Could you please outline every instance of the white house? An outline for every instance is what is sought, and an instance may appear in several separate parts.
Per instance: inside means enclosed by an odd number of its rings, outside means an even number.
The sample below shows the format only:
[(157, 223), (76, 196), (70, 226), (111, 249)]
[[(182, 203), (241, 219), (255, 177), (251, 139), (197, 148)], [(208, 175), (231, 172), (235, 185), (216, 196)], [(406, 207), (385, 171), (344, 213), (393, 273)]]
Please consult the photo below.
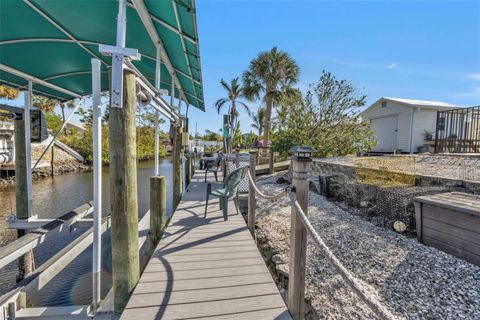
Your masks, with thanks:
[(442, 110), (449, 110), (463, 107), (442, 102), (417, 100), (397, 98), (382, 97), (361, 113), (362, 119), (370, 122), (378, 141), (377, 146), (371, 151), (384, 152), (393, 152), (394, 150), (405, 153), (413, 153), (418, 151), (418, 147), (423, 147), (426, 133), (435, 134), (437, 115), (437, 111)]

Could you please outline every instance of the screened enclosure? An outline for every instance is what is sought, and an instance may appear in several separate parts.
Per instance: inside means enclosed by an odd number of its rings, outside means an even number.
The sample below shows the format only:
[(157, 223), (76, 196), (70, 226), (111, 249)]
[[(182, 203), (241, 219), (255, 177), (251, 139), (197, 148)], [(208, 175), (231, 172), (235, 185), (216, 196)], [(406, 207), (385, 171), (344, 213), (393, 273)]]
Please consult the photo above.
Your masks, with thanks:
[(437, 114), (435, 141), (435, 153), (480, 153), (480, 106), (475, 106), (475, 107), (456, 109), (444, 111), (438, 111)]

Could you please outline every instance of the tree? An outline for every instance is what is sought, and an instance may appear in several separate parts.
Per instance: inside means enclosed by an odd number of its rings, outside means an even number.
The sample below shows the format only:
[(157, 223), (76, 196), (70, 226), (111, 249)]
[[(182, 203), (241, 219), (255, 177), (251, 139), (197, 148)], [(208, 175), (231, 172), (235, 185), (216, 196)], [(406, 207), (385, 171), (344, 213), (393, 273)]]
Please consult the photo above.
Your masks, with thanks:
[(7, 86), (1, 85), (0, 86), (0, 98), (4, 98), (9, 100), (13, 100), (17, 98), (19, 94), (19, 91), (13, 88)]
[(51, 130), (53, 131), (51, 132), (58, 132), (60, 129), (63, 123), (61, 117), (56, 114), (52, 112), (46, 112), (46, 118), (47, 128)]
[(256, 136), (255, 135), (251, 130), (248, 135), (246, 143), (246, 147), (250, 147), (253, 146), (256, 140)]
[(203, 140), (208, 141), (215, 141), (217, 142), (222, 141), (222, 137), (218, 133), (208, 130), (206, 130), (205, 133), (204, 137), (203, 135)]
[(229, 127), (229, 138), (227, 142), (227, 152), (231, 152), (231, 143), (233, 135), (236, 131), (237, 119), (238, 115), (239, 115), (237, 107), (240, 106), (250, 115), (250, 109), (246, 104), (239, 100), (243, 95), (243, 88), (239, 81), (238, 77), (231, 80), (229, 84), (222, 79), (221, 79), (220, 83), (227, 92), (227, 97), (218, 99), (215, 104), (218, 113), (220, 114), (221, 109), (225, 106), (228, 106), (228, 115), (230, 116)]
[[(71, 101), (59, 103), (59, 105), (61, 109), (61, 114), (63, 122), (64, 124), (66, 120), (65, 113), (65, 108), (71, 109), (75, 107), (73, 100), (71, 100)], [(67, 135), (67, 130), (65, 126), (64, 130), (64, 134)]]
[(235, 123), (235, 132), (233, 133), (232, 140), (232, 148), (240, 148), (243, 144), (243, 136), (241, 131), (240, 130), (240, 121), (237, 121), (236, 125)]
[(268, 147), (271, 126), (272, 110), (274, 105), (284, 98), (293, 95), (296, 90), (292, 87), (298, 82), (299, 76), (299, 68), (295, 61), (287, 52), (279, 51), (276, 46), (269, 51), (261, 52), (257, 57), (250, 62), (249, 69), (243, 73), (243, 81), (244, 85), (243, 92), (245, 97), (250, 101), (259, 100), (261, 96), (266, 107), (264, 127), (264, 145)]
[(32, 98), (32, 103), (33, 107), (35, 107), (43, 111), (50, 112), (54, 112), (55, 108), (55, 106), (60, 102), (57, 100), (53, 99), (42, 96), (37, 95), (33, 95)]
[(360, 150), (369, 150), (377, 143), (369, 124), (360, 120), (360, 109), (365, 105), (366, 95), (360, 95), (352, 84), (345, 80), (338, 80), (329, 72), (323, 71), (318, 83), (311, 86), (303, 100), (296, 100), (284, 101), (284, 112), (277, 120), (283, 124), (277, 126), (278, 130), (275, 135), (275, 140), (273, 146), (276, 150), (285, 153), (294, 145), (308, 145), (314, 147), (317, 151), (316, 155), (321, 157), (345, 155)]
[(256, 115), (255, 113), (252, 117), (253, 124), (252, 122), (251, 127), (258, 130), (258, 134), (259, 140), (262, 133), (265, 120), (265, 115), (266, 111), (264, 107), (261, 107), (257, 110)]
[[(49, 98), (42, 96), (33, 94), (32, 99), (32, 103), (33, 107), (36, 107), (43, 111), (50, 112), (54, 112), (55, 106), (59, 103), (58, 100)], [(16, 99), (19, 95), (19, 90), (4, 85), (0, 85), (0, 97), (8, 100), (12, 100)]]

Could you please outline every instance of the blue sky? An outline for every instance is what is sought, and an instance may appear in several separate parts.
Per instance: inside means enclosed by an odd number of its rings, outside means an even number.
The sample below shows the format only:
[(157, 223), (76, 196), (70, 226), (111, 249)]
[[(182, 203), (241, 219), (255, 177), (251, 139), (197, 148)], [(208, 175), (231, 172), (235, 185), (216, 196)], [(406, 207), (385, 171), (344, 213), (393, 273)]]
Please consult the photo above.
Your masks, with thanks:
[[(323, 69), (330, 71), (339, 78), (351, 80), (358, 89), (367, 95), (369, 104), (383, 96), (436, 100), (467, 106), (480, 104), (480, 1), (251, 1), (200, 1), (196, 2), (206, 109), (206, 113), (190, 110), (190, 131), (194, 131), (196, 121), (201, 134), (206, 129), (217, 129), (221, 127), (222, 118), (214, 110), (214, 102), (225, 95), (218, 82), (222, 78), (227, 80), (239, 76), (248, 66), (250, 60), (263, 50), (267, 50), (275, 46), (290, 53), (301, 68), (299, 87), (302, 91), (308, 90), (308, 85), (317, 81)], [(246, 113), (240, 116), (242, 131), (250, 131), (250, 121)], [(254, 111), (260, 103), (249, 103)]]
[[(290, 53), (300, 66), (301, 72), (298, 86), (304, 93), (310, 84), (317, 81), (323, 69), (331, 72), (339, 78), (350, 80), (362, 93), (366, 94), (368, 103), (372, 103), (382, 96), (443, 101), (465, 106), (480, 105), (480, 1), (237, 1), (219, 1), (197, 0), (197, 12), (206, 113), (190, 108), (190, 132), (194, 132), (196, 122), (200, 133), (204, 133), (205, 129), (218, 130), (222, 124), (222, 117), (215, 111), (214, 104), (217, 99), (226, 96), (218, 81), (223, 78), (227, 81), (242, 74), (251, 60), (261, 51), (268, 50), (275, 46)], [(240, 117), (242, 132), (250, 131), (250, 119), (244, 112)], [(248, 102), (254, 112), (261, 104)], [(21, 96), (14, 104), (23, 104)]]

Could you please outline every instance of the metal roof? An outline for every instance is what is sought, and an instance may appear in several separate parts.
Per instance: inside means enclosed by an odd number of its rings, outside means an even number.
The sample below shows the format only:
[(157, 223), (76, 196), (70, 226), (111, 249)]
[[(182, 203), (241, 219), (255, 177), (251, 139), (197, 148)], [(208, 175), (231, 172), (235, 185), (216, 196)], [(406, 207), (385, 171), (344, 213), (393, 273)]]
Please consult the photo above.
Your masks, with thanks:
[[(16, 0), (12, 1), (0, 1), (0, 83), (21, 89), (27, 88), (27, 79), (34, 80), (33, 89), (35, 93), (63, 100), (91, 94), (91, 58), (99, 58), (102, 62), (102, 91), (108, 91), (108, 77), (107, 68), (111, 63), (111, 57), (103, 56), (99, 51), (99, 44), (116, 45), (116, 24), (118, 9), (117, 1), (111, 0), (94, 1), (84, 0), (69, 1), (65, 0)], [(204, 105), (198, 36), (194, 0), (155, 1), (151, 0), (128, 0), (127, 5), (127, 14), (126, 47), (138, 49), (142, 59), (132, 63), (154, 86), (156, 57), (156, 41), (162, 49), (161, 88), (170, 91), (173, 72), (176, 89), (175, 96), (202, 110)]]
[(461, 108), (460, 106), (447, 103), (438, 101), (418, 100), (410, 99), (398, 98), (384, 97), (381, 99), (385, 100), (397, 102), (414, 106), (418, 106), (431, 107), (436, 108), (434, 107), (451, 108)]
[(364, 114), (377, 104), (382, 101), (387, 101), (396, 102), (406, 106), (415, 107), (421, 107), (438, 110), (446, 110), (463, 108), (465, 107), (460, 106), (437, 101), (419, 100), (400, 98), (382, 97), (376, 101), (360, 113)]

